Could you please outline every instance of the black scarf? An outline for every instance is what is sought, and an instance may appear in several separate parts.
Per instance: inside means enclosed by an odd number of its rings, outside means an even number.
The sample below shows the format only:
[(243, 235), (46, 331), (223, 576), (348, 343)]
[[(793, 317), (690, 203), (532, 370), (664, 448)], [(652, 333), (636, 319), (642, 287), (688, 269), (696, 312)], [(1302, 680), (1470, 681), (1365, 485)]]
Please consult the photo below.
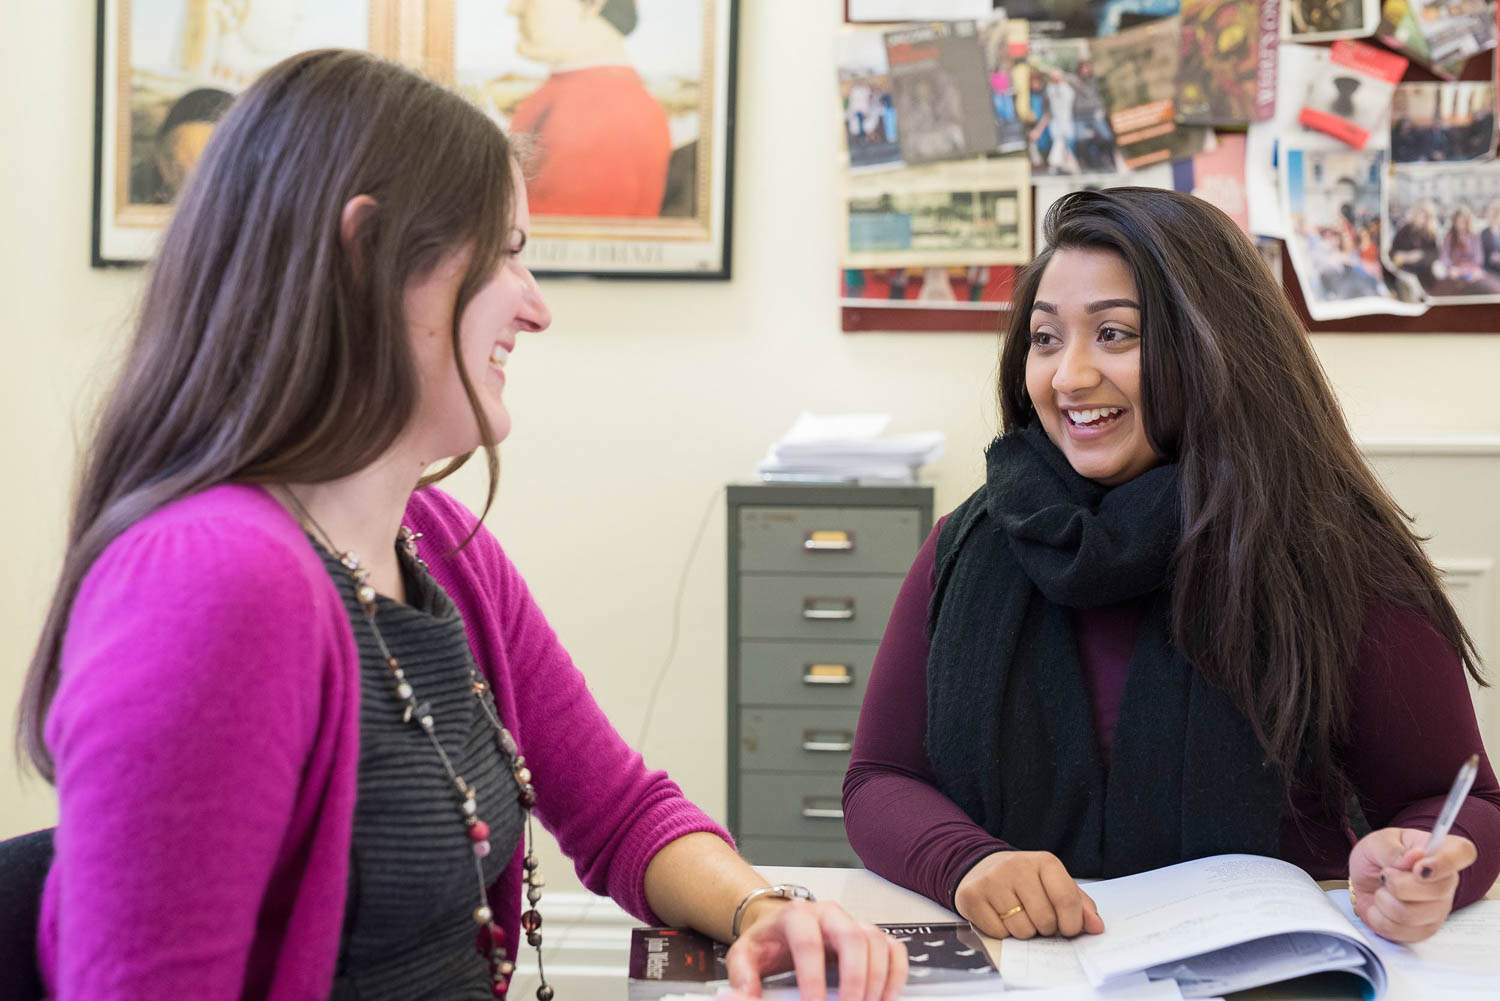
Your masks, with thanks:
[[(1270, 768), (1245, 716), (1181, 656), (1170, 636), (1171, 562), (1181, 532), (1177, 466), (1161, 465), (1113, 489), (1078, 475), (1038, 425), (996, 439), (987, 451), (987, 483), (950, 516), (939, 537), (929, 624), (927, 752), (941, 790), (987, 831), (1018, 849), (1052, 851), (1076, 877), (1113, 877), (1219, 853), (1278, 854), (1283, 785), (1277, 769)], [(1106, 771), (1100, 758), (1090, 705), (1092, 695), (1081, 671), (1071, 612), (1138, 599), (1144, 607)]]

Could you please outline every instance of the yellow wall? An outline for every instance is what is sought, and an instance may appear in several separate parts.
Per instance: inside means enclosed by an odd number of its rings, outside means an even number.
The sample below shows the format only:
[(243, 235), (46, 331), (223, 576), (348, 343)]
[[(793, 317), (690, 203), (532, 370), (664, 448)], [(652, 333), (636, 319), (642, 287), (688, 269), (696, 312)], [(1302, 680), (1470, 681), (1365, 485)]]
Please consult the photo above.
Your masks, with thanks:
[[(634, 740), (648, 690), (669, 644), (672, 602), (697, 520), (723, 483), (747, 477), (766, 446), (802, 410), (891, 410), (898, 430), (940, 428), (949, 435), (950, 454), (930, 471), (940, 510), (956, 504), (981, 478), (980, 449), (994, 429), (994, 338), (974, 335), (843, 335), (838, 331), (834, 197), (837, 126), (832, 107), (831, 49), (838, 3), (745, 0), (742, 10), (733, 282), (726, 284), (544, 282), (556, 317), (551, 333), (524, 336), (509, 367), (514, 433), (503, 449), (504, 483), (490, 525), (516, 560), (611, 717)], [(0, 162), (0, 335), (6, 339), (0, 375), (0, 467), (8, 471), (0, 509), (0, 724), (6, 731), (59, 557), (76, 447), (93, 400), (117, 361), (140, 276), (137, 272), (89, 269), (95, 0), (7, 0), (1, 6), (0, 133), (8, 150)], [(1500, 371), (1500, 339), (1474, 336), (1346, 336), (1319, 337), (1316, 346), (1361, 436), (1500, 433), (1494, 378)], [(723, 816), (724, 530), (721, 499), (688, 580), (679, 650), (645, 750), (713, 814)], [(20, 780), (8, 743), (0, 758), (0, 838), (51, 822), (55, 810), (47, 788)], [(480, 496), (480, 480), (467, 474), (456, 489), (468, 500)]]

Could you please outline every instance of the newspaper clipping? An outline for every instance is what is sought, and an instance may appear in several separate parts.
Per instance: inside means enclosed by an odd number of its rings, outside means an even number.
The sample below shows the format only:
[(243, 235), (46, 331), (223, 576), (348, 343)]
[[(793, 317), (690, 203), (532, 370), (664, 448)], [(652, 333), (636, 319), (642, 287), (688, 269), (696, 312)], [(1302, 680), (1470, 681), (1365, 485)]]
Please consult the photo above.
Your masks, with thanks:
[[(1310, 316), (1316, 321), (1379, 313), (1418, 315), (1427, 308), (1421, 301), (1404, 301), (1384, 275), (1381, 258), (1382, 188), (1388, 155), (1382, 150), (1317, 152), (1287, 149), (1282, 174), (1283, 202), (1287, 217), (1287, 249), (1302, 287)], [(1407, 300), (1416, 299), (1415, 294), (1407, 292)]]
[(1031, 257), (1029, 175), (1025, 158), (1006, 157), (989, 160), (963, 161), (849, 177), (844, 267), (857, 269), (899, 266), (964, 266), (1026, 263)]

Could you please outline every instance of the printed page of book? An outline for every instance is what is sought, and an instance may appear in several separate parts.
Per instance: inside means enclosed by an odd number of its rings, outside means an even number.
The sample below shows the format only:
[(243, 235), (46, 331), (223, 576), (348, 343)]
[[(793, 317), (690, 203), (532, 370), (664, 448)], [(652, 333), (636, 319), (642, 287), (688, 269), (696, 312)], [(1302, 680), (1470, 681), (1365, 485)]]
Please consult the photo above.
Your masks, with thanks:
[(1500, 900), (1481, 900), (1449, 916), (1442, 929), (1426, 941), (1409, 946), (1387, 941), (1373, 932), (1353, 913), (1347, 889), (1327, 891), (1328, 896), (1385, 964), (1392, 983), (1385, 1001), (1455, 1001), (1494, 996), (1500, 968)]
[[(1103, 934), (1074, 940), (1079, 959), (1092, 984), (1100, 986), (1116, 978), (1261, 939), (1274, 940), (1242, 957), (1243, 963), (1261, 965), (1272, 972), (1272, 980), (1236, 976), (1234, 980), (1267, 983), (1288, 978), (1291, 965), (1282, 960), (1303, 947), (1290, 937), (1295, 933), (1318, 933), (1348, 941), (1368, 954), (1368, 947), (1315, 882), (1297, 866), (1280, 860), (1248, 855), (1228, 855), (1196, 860), (1140, 874), (1090, 884), (1089, 889), (1107, 929)], [(1371, 953), (1367, 972), (1379, 991), (1385, 979)], [(1218, 969), (1227, 978), (1230, 971), (1226, 965)]]

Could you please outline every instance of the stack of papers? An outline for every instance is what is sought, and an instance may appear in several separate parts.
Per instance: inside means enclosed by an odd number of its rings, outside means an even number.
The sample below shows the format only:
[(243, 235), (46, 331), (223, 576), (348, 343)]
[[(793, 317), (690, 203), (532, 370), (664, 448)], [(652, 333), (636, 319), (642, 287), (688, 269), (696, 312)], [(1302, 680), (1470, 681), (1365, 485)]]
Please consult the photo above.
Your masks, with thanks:
[(888, 414), (863, 414), (820, 416), (803, 412), (781, 439), (774, 443), (756, 471), (767, 481), (914, 483), (920, 467), (943, 456), (946, 436), (938, 430), (887, 437), (879, 437), (891, 421)]

